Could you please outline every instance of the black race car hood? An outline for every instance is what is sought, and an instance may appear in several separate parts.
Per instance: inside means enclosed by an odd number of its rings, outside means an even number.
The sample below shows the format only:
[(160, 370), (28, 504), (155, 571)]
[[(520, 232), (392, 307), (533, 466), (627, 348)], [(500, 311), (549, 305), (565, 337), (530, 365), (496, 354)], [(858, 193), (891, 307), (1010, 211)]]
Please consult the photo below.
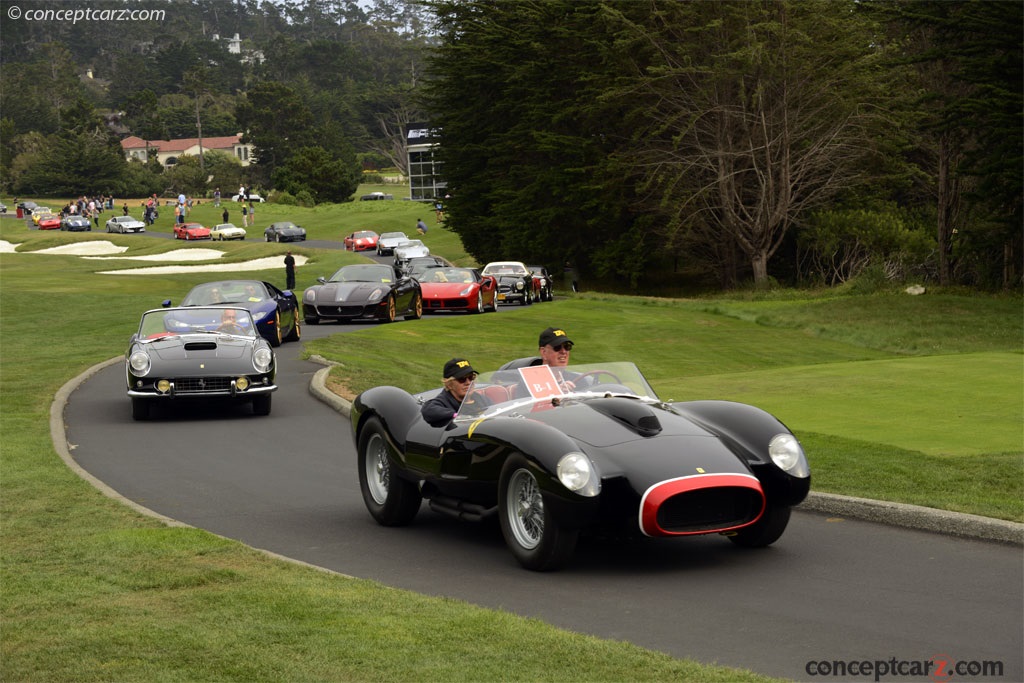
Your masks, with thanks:
[(361, 282), (339, 283), (329, 282), (319, 287), (316, 291), (316, 303), (322, 303), (365, 302), (375, 290), (388, 288), (386, 284), (370, 282)]
[(146, 351), (163, 361), (170, 362), (184, 360), (232, 360), (245, 357), (252, 346), (252, 340), (216, 334), (191, 334), (158, 339), (146, 345)]
[(603, 477), (627, 472), (636, 479), (640, 461), (648, 484), (669, 476), (679, 476), (681, 458), (691, 463), (693, 472), (726, 472), (749, 474), (750, 470), (720, 438), (689, 419), (671, 411), (635, 399), (623, 398), (597, 398), (529, 413), (530, 418), (549, 424), (571, 437), (598, 461)]
[(597, 447), (615, 446), (634, 441), (640, 441), (654, 437), (662, 438), (674, 436), (689, 437), (705, 436), (715, 438), (712, 434), (693, 422), (677, 414), (635, 399), (613, 397), (572, 401), (560, 406), (547, 408), (548, 404), (540, 404), (529, 414), (529, 418), (550, 424), (577, 441)]

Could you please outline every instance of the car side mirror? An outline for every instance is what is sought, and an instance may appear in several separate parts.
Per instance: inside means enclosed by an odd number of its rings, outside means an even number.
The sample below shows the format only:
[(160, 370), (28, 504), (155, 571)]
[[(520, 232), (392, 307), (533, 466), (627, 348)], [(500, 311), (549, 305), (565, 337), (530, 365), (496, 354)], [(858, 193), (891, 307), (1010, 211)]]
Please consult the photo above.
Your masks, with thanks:
[(162, 302), (161, 306), (165, 308), (169, 308), (171, 305), (171, 299), (167, 299)]
[(326, 284), (327, 281), (325, 277), (323, 276), (319, 276), (321, 277), (317, 277), (317, 282), (319, 282), (321, 284)]

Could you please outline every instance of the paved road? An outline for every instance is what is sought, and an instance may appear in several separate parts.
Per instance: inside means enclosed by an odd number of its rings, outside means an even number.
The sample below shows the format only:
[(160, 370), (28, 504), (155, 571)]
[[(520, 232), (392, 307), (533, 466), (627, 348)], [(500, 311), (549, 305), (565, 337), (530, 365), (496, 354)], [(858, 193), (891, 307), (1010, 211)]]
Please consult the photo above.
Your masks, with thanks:
[[(119, 363), (97, 373), (72, 394), (65, 414), (74, 457), (83, 468), (130, 499), (167, 516), (261, 548), (341, 572), (430, 595), (445, 596), (540, 619), (566, 629), (626, 641), (674, 655), (803, 680), (874, 680), (874, 676), (828, 676), (807, 667), (809, 661), (864, 660), (929, 660), (937, 656), (964, 661), (1001, 661), (1003, 676), (974, 676), (974, 680), (1024, 680), (1021, 645), (1024, 641), (1022, 556), (1020, 548), (797, 512), (785, 536), (773, 548), (757, 551), (741, 550), (721, 537), (647, 541), (625, 545), (584, 540), (567, 570), (547, 575), (520, 570), (493, 527), (458, 522), (424, 509), (412, 528), (392, 529), (376, 526), (364, 509), (359, 492), (354, 451), (345, 420), (310, 395), (307, 384), (319, 366), (298, 359), (298, 343), (280, 347), (280, 385), (270, 417), (253, 417), (246, 408), (224, 412), (196, 408), (165, 413), (146, 423), (133, 423)], [(330, 325), (304, 328), (306, 338), (361, 328)], [(881, 680), (930, 680), (890, 675)], [(970, 680), (970, 675), (936, 680)]]

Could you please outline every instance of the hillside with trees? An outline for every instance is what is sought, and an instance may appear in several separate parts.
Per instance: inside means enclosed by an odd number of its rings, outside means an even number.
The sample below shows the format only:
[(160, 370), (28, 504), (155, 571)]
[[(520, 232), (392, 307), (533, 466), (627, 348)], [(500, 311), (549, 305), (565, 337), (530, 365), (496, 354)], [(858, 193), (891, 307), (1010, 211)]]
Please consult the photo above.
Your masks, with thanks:
[(549, 0), (497, 3), (484, 0), (435, 0), (428, 3), (438, 18), (439, 46), (432, 54), (427, 93), (432, 123), (438, 127), (450, 193), (448, 221), (481, 261), (517, 253), (525, 259), (567, 260), (580, 272), (643, 287), (652, 285), (652, 275), (675, 282), (698, 279), (723, 287), (752, 283), (840, 284), (859, 276), (1015, 289), (1021, 284), (1022, 102), (1021, 3), (944, 1), (712, 2)]
[[(573, 268), (584, 279), (613, 282), (623, 290), (672, 291), (753, 285), (907, 281), (1019, 290), (1022, 274), (1022, 84), (1024, 4), (999, 0), (678, 2), (663, 0), (298, 0), (139, 0), (132, 7), (164, 12), (162, 21), (109, 24), (6, 20), (0, 50), (0, 183), (4, 192), (21, 196), (192, 194), (242, 183), (313, 203), (348, 201), (366, 169), (406, 166), (405, 133), (409, 122), (428, 121), (439, 135), (447, 189), (446, 222), (478, 261), (511, 258)], [(150, 140), (239, 134), (254, 147), (259, 162), (244, 168), (224, 153), (182, 158), (173, 168), (124, 160), (118, 142), (129, 134)], [(25, 9), (66, 9), (60, 0), (18, 2)]]

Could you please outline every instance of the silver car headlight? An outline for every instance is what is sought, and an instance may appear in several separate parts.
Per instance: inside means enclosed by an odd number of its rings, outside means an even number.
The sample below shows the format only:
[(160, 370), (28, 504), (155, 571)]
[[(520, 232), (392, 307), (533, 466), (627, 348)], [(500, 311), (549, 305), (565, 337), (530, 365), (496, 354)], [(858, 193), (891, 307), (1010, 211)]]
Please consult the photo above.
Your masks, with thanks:
[(265, 310), (263, 311), (258, 311), (252, 312), (252, 316), (255, 322), (259, 322), (266, 318), (270, 316), (270, 310)]
[(315, 302), (315, 291), (312, 289), (308, 289), (304, 291), (303, 297), (304, 301), (311, 302)]
[(138, 376), (144, 376), (148, 374), (151, 368), (151, 360), (149, 354), (140, 350), (132, 353), (129, 358), (129, 364), (133, 373)]
[(253, 354), (253, 365), (257, 372), (264, 373), (270, 369), (273, 359), (273, 351), (267, 346), (261, 345), (256, 348)]
[(383, 296), (386, 290), (383, 288), (376, 288), (369, 294), (368, 301), (372, 303), (380, 300)]
[(770, 457), (775, 464), (792, 476), (803, 478), (809, 476), (809, 467), (801, 446), (795, 436), (784, 432), (773, 437), (769, 443), (768, 450)]
[(459, 292), (459, 296), (464, 296), (462, 297), (468, 296), (471, 294), (473, 287), (471, 284)]
[(524, 283), (521, 281), (517, 281), (515, 284), (515, 289), (519, 290), (523, 290), (524, 288)]
[(568, 489), (582, 496), (593, 497), (600, 493), (600, 481), (592, 462), (583, 453), (571, 452), (562, 456), (557, 465), (557, 475), (560, 482)]

